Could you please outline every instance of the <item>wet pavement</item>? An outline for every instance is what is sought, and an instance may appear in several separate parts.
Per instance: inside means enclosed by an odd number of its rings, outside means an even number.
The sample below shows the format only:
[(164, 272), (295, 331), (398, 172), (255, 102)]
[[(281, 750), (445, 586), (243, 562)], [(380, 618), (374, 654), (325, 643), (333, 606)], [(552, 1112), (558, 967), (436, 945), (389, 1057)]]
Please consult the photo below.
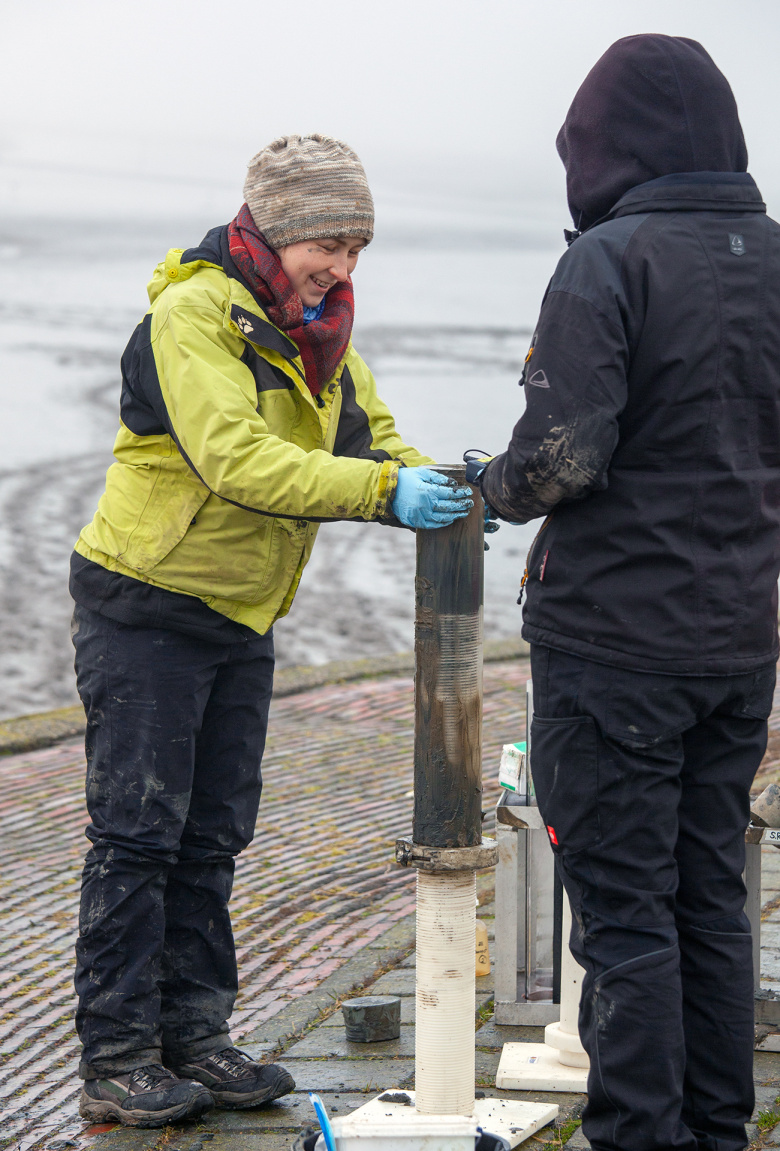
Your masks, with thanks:
[[(96, 1151), (271, 1151), (290, 1148), (297, 1132), (315, 1119), (305, 1091), (316, 1088), (331, 1113), (346, 1114), (381, 1089), (413, 1086), (414, 1016), (414, 874), (393, 864), (393, 840), (411, 825), (413, 686), (410, 674), (316, 687), (274, 701), (264, 768), (265, 789), (255, 841), (239, 859), (232, 907), (242, 983), (232, 1022), (233, 1037), (256, 1058), (276, 1058), (293, 1072), (298, 1090), (286, 1099), (256, 1111), (211, 1113), (203, 1122), (150, 1131), (88, 1126), (79, 1120), (71, 971), (81, 856), (84, 850), (83, 751), (77, 739), (53, 747), (0, 758), (0, 819), (4, 833), (0, 851), (0, 1149), (6, 1151), (64, 1151), (91, 1146)], [(475, 1010), (478, 1090), (508, 1098), (550, 1099), (561, 1105), (562, 1119), (529, 1141), (529, 1146), (560, 1145), (582, 1108), (583, 1097), (495, 1091), (495, 1073), (503, 1041), (543, 1038), (541, 1028), (498, 1028), (491, 1022), (492, 976), (479, 980)], [(497, 795), (497, 766), (501, 744), (523, 737), (526, 661), (515, 660), (485, 665), (485, 807), (491, 812)], [(402, 996), (402, 1034), (400, 1040), (368, 1045), (347, 1043), (338, 1004), (357, 989)], [(769, 847), (764, 851), (763, 971), (780, 987), (780, 853)], [(752, 1133), (770, 1146), (780, 1079), (780, 1053), (756, 1052), (756, 1079), (763, 1126)], [(769, 753), (759, 778), (762, 784), (780, 772), (780, 708), (775, 707)], [(492, 929), (492, 873), (478, 877), (482, 917)], [(577, 1131), (568, 1146), (585, 1146)]]

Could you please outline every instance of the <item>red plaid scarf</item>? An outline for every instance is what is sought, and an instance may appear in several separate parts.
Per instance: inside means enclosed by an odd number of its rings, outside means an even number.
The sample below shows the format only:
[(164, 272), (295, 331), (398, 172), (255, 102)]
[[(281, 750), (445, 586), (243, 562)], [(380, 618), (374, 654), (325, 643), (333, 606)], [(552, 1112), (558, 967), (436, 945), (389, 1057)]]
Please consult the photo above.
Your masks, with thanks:
[(237, 216), (228, 226), (228, 240), (231, 257), (261, 302), (271, 322), (284, 331), (297, 344), (304, 368), (307, 385), (312, 394), (318, 394), (333, 374), (345, 352), (351, 335), (354, 316), (354, 299), (351, 278), (330, 288), (325, 297), (325, 308), (321, 317), (303, 326), (303, 301), (291, 285), (283, 269), (278, 255), (268, 244), (255, 224), (248, 207), (244, 204)]

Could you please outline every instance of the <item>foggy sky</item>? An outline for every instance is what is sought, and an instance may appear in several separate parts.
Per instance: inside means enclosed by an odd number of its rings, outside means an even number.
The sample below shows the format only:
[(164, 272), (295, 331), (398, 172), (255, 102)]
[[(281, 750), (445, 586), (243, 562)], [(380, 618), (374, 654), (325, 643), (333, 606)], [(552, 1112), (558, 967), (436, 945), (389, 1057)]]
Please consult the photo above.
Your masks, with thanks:
[(0, 76), (0, 212), (91, 215), (232, 215), (238, 206), (246, 163), (252, 154), (280, 133), (320, 131), (347, 140), (362, 157), (381, 206), (402, 220), (424, 219), (428, 204), (457, 227), (465, 202), (491, 219), (566, 223), (563, 171), (554, 149), (555, 137), (575, 90), (599, 55), (618, 37), (645, 31), (684, 35), (701, 41), (730, 80), (738, 101), (754, 174), (774, 214), (780, 213), (780, 152), (776, 119), (780, 101), (780, 4), (771, 0), (602, 0), (481, 0), (295, 0), (207, 3), (203, 0), (72, 0), (27, 0), (22, 4), (2, 3), (3, 66)]

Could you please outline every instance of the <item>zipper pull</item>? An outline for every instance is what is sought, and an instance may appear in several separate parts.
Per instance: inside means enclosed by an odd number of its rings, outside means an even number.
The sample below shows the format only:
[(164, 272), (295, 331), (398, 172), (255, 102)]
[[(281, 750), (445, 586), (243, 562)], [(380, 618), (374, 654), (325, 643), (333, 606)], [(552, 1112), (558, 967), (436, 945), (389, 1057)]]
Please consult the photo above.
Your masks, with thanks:
[(319, 392), (315, 394), (315, 399), (319, 408), (322, 409), (326, 406)]
[(525, 588), (528, 578), (528, 569), (526, 565), (522, 579), (517, 600), (517, 604), (521, 606), (523, 598)]

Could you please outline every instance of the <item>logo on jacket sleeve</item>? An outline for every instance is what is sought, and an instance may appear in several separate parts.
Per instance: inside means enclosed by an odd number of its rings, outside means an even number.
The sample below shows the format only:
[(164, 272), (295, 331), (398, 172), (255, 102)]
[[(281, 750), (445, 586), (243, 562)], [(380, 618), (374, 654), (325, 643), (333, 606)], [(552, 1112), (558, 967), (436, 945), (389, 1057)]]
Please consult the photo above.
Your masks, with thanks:
[(235, 322), (237, 326), (243, 334), (247, 335), (255, 331), (254, 326), (246, 315), (238, 312), (235, 317)]
[(541, 388), (550, 388), (550, 384), (543, 370), (539, 369), (534, 374), (529, 377), (528, 382), (530, 385)]

